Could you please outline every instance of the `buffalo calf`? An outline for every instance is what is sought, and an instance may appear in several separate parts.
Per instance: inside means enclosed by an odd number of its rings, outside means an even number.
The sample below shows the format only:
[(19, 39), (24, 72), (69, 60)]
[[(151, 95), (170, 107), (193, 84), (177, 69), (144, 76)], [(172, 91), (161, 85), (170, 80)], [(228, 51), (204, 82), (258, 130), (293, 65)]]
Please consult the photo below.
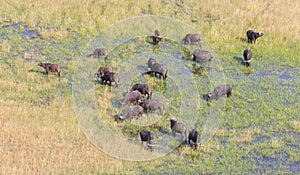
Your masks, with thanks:
[(46, 71), (47, 76), (49, 72), (57, 72), (59, 77), (60, 77), (60, 74), (61, 70), (59, 65), (58, 64), (44, 63), (40, 62), (42, 63), (40, 63), (37, 65), (43, 67)]
[(245, 33), (247, 34), (248, 42), (249, 43), (254, 43), (255, 44), (257, 38), (258, 38), (264, 35), (262, 32), (254, 32), (253, 30), (249, 30)]
[(140, 134), (140, 138), (143, 146), (143, 142), (147, 142), (148, 148), (150, 148), (151, 151), (153, 151), (153, 146), (154, 146), (152, 142), (153, 136), (153, 135), (150, 131), (146, 130), (142, 130), (138, 133)]
[(208, 93), (208, 97), (207, 100), (216, 99), (216, 100), (222, 96), (224, 95), (228, 95), (226, 96), (229, 97), (231, 96), (232, 87), (229, 85), (221, 85), (217, 86), (214, 90), (213, 93)]
[(246, 66), (250, 66), (250, 62), (252, 61), (252, 52), (250, 50), (246, 49), (246, 51), (245, 49), (243, 53), (244, 61), (244, 65)]
[(195, 146), (195, 149), (197, 149), (197, 148), (200, 144), (200, 133), (194, 129), (189, 133), (188, 139), (188, 143), (191, 144), (190, 140), (191, 141), (192, 140)]

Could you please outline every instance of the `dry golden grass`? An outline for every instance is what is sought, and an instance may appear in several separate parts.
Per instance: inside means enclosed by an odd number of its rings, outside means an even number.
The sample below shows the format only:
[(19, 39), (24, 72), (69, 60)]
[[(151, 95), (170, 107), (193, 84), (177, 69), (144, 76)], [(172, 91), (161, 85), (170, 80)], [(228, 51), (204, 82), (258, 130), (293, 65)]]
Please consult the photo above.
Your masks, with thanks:
[(270, 142), (270, 147), (273, 149), (278, 149), (282, 147), (283, 146), (283, 142), (280, 140), (276, 138), (272, 138)]
[(218, 129), (215, 135), (221, 137), (228, 137), (230, 142), (251, 142), (253, 139), (255, 135), (259, 135), (260, 133), (260, 129), (256, 127), (249, 127), (251, 128), (242, 129), (236, 130), (238, 129), (232, 129), (228, 130), (222, 129)]
[[(0, 122), (1, 132), (1, 156), (0, 160), (1, 174), (47, 174), (52, 173), (57, 174), (65, 172), (73, 172), (78, 175), (82, 171), (88, 170), (91, 165), (96, 166), (92, 169), (100, 173), (113, 172), (122, 167), (122, 161), (113, 158), (103, 153), (94, 147), (86, 138), (76, 123), (76, 119), (73, 112), (72, 105), (65, 105), (66, 101), (54, 101), (53, 104), (47, 107), (34, 107), (26, 105), (19, 106), (18, 102), (8, 104), (1, 101), (1, 118)], [(62, 108), (57, 108), (58, 104)]]
[(292, 127), (293, 127), (296, 132), (300, 132), (300, 121), (297, 121), (295, 120), (290, 122)]
[(223, 147), (222, 146), (219, 142), (220, 141), (213, 140), (211, 141), (210, 141), (204, 145), (199, 146), (199, 148), (198, 149), (202, 152), (207, 153), (211, 153), (219, 150)]
[(4, 56), (8, 54), (10, 51), (11, 47), (8, 41), (2, 41), (4, 42), (0, 43), (0, 50), (1, 48), (0, 56)]
[(106, 114), (109, 107), (112, 107), (111, 102), (111, 97), (112, 95), (109, 90), (110, 89), (108, 86), (103, 89), (105, 90), (100, 93), (102, 94), (98, 96), (97, 102), (98, 104), (101, 108), (101, 113), (102, 111), (101, 115), (102, 115)]
[[(94, 1), (64, 0), (60, 1), (56, 0), (52, 1), (50, 5), (48, 1), (25, 2), (18, 0), (11, 1), (2, 1), (0, 9), (2, 13), (6, 14), (5, 19), (13, 22), (21, 22), (34, 27), (38, 21), (39, 24), (48, 28), (55, 28), (64, 31), (68, 28), (75, 30), (80, 33), (85, 31), (90, 32), (98, 31), (109, 25), (126, 18), (138, 16), (144, 14), (170, 16), (189, 22), (196, 19), (198, 23), (195, 27), (214, 40), (220, 40), (220, 37), (230, 37), (226, 32), (233, 33), (238, 36), (244, 36), (246, 29), (251, 28), (265, 32), (268, 35), (274, 37), (279, 34), (289, 38), (295, 38), (299, 39), (300, 35), (299, 31), (300, 19), (297, 17), (300, 16), (299, 3), (291, 0), (284, 1), (280, 0), (268, 1), (264, 2), (259, 0), (240, 2), (239, 0), (211, 1), (207, 0), (201, 1), (193, 1), (189, 0), (185, 1), (183, 5), (179, 3), (156, 0), (146, 1), (122, 1), (114, 0)], [(21, 9), (23, 13), (18, 13)], [(208, 21), (210, 25), (206, 25)]]
[(236, 133), (228, 139), (230, 140), (228, 141), (235, 142), (252, 142), (253, 138), (254, 135), (258, 135), (260, 132), (260, 130), (259, 129), (254, 127), (255, 128), (250, 128), (240, 131), (240, 133), (233, 132)]
[(51, 38), (59, 40), (61, 39), (65, 39), (71, 37), (75, 36), (74, 35), (74, 33), (64, 30), (55, 30), (45, 29), (41, 29), (39, 32), (41, 36), (42, 39), (51, 39)]
[(246, 134), (241, 134), (237, 136), (235, 136), (229, 139), (230, 141), (235, 142), (251, 142), (253, 138), (252, 139), (252, 135)]

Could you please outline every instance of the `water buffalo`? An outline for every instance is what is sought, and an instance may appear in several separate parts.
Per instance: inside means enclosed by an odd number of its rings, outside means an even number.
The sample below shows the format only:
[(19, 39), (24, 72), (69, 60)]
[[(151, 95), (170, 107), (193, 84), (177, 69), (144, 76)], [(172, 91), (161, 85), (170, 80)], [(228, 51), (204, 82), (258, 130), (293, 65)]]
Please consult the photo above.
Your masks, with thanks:
[(182, 40), (184, 44), (188, 45), (192, 43), (198, 43), (198, 44), (201, 48), (201, 44), (202, 38), (200, 34), (187, 34), (183, 40)]
[(188, 143), (191, 144), (190, 140), (191, 141), (192, 140), (195, 146), (195, 149), (197, 149), (197, 148), (200, 144), (200, 133), (194, 129), (189, 133), (188, 139)]
[(248, 42), (249, 43), (254, 43), (255, 44), (257, 38), (258, 38), (264, 35), (262, 32), (254, 32), (253, 30), (249, 30), (245, 33), (247, 34)]
[(168, 69), (167, 69), (166, 65), (158, 63), (157, 63), (155, 59), (151, 58), (148, 61), (148, 72), (146, 73), (154, 73), (155, 75), (160, 74), (158, 75), (163, 76), (163, 79), (166, 80), (167, 76)]
[(61, 70), (59, 65), (58, 64), (44, 63), (40, 62), (42, 63), (40, 63), (37, 65), (43, 67), (46, 71), (47, 76), (49, 72), (57, 72), (59, 77), (60, 77)]
[(122, 102), (121, 103), (122, 106), (126, 104), (128, 104), (134, 102), (140, 101), (142, 98), (142, 94), (137, 90), (133, 90), (135, 91), (131, 91), (126, 94)]
[(135, 106), (128, 106), (124, 109), (123, 113), (119, 115), (119, 119), (122, 121), (126, 119), (130, 119), (136, 116), (141, 117), (143, 113), (143, 111), (144, 111), (142, 107), (138, 105), (133, 105)]
[(250, 66), (250, 64), (252, 57), (252, 52), (250, 50), (246, 49), (246, 51), (245, 49), (243, 53), (244, 61), (244, 65), (246, 66)]
[(213, 93), (208, 93), (208, 97), (207, 100), (216, 99), (216, 100), (222, 96), (224, 95), (228, 95), (226, 96), (229, 97), (231, 96), (232, 87), (229, 85), (221, 85), (217, 86), (214, 90)]
[(160, 115), (162, 115), (164, 110), (164, 104), (162, 100), (158, 99), (148, 99), (150, 100), (146, 100), (139, 103), (139, 105), (143, 107), (146, 112), (158, 110), (157, 109), (161, 110), (160, 111)]
[(113, 71), (112, 67), (108, 66), (104, 66), (106, 67), (100, 67), (96, 73), (94, 75), (95, 78), (98, 78), (102, 76), (107, 72), (113, 72)]
[(212, 59), (212, 54), (211, 56), (210, 52), (204, 50), (196, 49), (193, 53), (193, 61), (195, 61), (199, 63), (203, 63), (208, 62)]
[(108, 56), (108, 52), (107, 49), (103, 48), (98, 48), (96, 49), (95, 49), (93, 53), (88, 56), (92, 57), (96, 57), (99, 58), (100, 56), (104, 56), (105, 60), (106, 60)]
[(174, 135), (174, 138), (176, 133), (180, 133), (182, 137), (184, 137), (186, 140), (187, 136), (188, 138), (187, 133), (188, 130), (185, 124), (177, 122), (174, 118), (171, 118), (170, 121), (170, 126), (172, 131), (173, 137)]
[(134, 85), (131, 89), (131, 91), (137, 90), (142, 94), (147, 95), (147, 99), (151, 98), (152, 94), (152, 90), (151, 86), (147, 84), (142, 84), (138, 83)]
[(101, 77), (101, 81), (105, 84), (107, 84), (108, 81), (110, 86), (113, 81), (115, 83), (115, 87), (118, 87), (119, 81), (119, 77), (116, 73), (112, 72), (107, 72), (102, 76)]
[(143, 146), (143, 142), (147, 142), (147, 144), (151, 151), (153, 151), (153, 146), (154, 146), (152, 142), (153, 136), (153, 135), (150, 131), (146, 130), (142, 130), (139, 132), (142, 144)]

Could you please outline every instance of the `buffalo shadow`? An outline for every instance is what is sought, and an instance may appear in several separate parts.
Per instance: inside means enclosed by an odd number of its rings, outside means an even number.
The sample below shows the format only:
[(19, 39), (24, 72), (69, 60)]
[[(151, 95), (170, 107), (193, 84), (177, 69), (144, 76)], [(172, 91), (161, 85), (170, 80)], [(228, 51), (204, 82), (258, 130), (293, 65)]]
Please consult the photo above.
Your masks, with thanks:
[(44, 75), (48, 75), (46, 73), (46, 71), (37, 70), (31, 69), (32, 70), (28, 70), (28, 72), (33, 73), (31, 72), (36, 73)]
[(243, 42), (248, 43), (248, 39), (246, 38), (240, 37), (235, 38)]
[(240, 65), (244, 65), (244, 58), (236, 56), (234, 56), (233, 59), (237, 61)]

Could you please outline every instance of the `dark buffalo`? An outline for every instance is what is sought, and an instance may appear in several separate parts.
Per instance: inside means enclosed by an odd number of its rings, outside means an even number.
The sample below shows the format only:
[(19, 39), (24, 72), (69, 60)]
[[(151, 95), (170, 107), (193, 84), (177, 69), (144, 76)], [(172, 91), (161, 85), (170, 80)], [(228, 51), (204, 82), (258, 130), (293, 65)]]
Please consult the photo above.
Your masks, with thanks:
[(150, 97), (151, 99), (152, 94), (152, 90), (151, 86), (147, 84), (142, 84), (138, 83), (134, 85), (131, 89), (131, 91), (137, 90), (142, 94), (147, 95), (148, 100)]
[(171, 118), (170, 121), (170, 126), (172, 131), (173, 137), (174, 135), (174, 138), (176, 133), (180, 133), (182, 137), (184, 137), (186, 140), (187, 136), (188, 138), (187, 133), (188, 130), (185, 124), (177, 122), (174, 118)]
[(160, 110), (160, 115), (162, 115), (164, 110), (164, 104), (162, 100), (158, 99), (148, 99), (150, 100), (146, 100), (139, 103), (140, 107), (141, 105), (147, 113), (150, 111), (154, 111), (158, 109)]
[(58, 64), (44, 63), (40, 62), (42, 63), (40, 63), (37, 65), (43, 67), (46, 71), (47, 76), (49, 72), (57, 72), (59, 77), (60, 77), (61, 70), (59, 65)]
[(243, 54), (244, 60), (244, 65), (246, 66), (250, 66), (250, 64), (252, 57), (252, 52), (250, 50), (246, 49), (246, 51), (245, 49)]
[(191, 144), (190, 140), (191, 141), (192, 140), (195, 146), (195, 149), (197, 149), (197, 148), (200, 144), (200, 133), (194, 129), (189, 133), (188, 139), (188, 143)]
[(199, 63), (203, 63), (211, 61), (212, 57), (212, 54), (211, 56), (210, 52), (204, 50), (196, 49), (193, 53), (193, 61), (195, 61)]
[(247, 34), (248, 42), (249, 43), (254, 43), (255, 44), (257, 38), (258, 38), (264, 35), (262, 32), (255, 32), (252, 30), (248, 30), (246, 34)]
[(123, 120), (128, 119), (130, 119), (136, 116), (141, 117), (143, 113), (143, 111), (144, 111), (142, 107), (138, 105), (133, 105), (135, 106), (128, 106), (124, 109), (123, 113), (119, 115), (119, 119), (123, 121)]
[(214, 90), (213, 93), (208, 93), (208, 97), (207, 100), (216, 99), (216, 100), (222, 96), (224, 95), (228, 95), (226, 96), (229, 97), (231, 96), (232, 87), (229, 85), (221, 85), (217, 86)]
[(201, 48), (201, 44), (202, 38), (200, 34), (187, 34), (183, 40), (183, 43), (187, 45), (191, 44), (192, 43), (197, 43)]
[(139, 132), (142, 144), (143, 146), (143, 142), (147, 142), (147, 144), (151, 151), (153, 151), (153, 146), (154, 146), (152, 142), (153, 138), (153, 135), (150, 131), (146, 130), (142, 130)]
[(128, 103), (136, 102), (140, 101), (142, 98), (142, 94), (137, 90), (133, 90), (135, 91), (131, 91), (126, 94), (122, 102), (121, 101), (121, 105), (130, 104)]
[(106, 67), (100, 67), (96, 73), (94, 75), (95, 78), (98, 78), (102, 76), (107, 72), (113, 72), (113, 71), (112, 67), (108, 66), (104, 66)]
[(88, 56), (92, 57), (96, 57), (99, 58), (100, 56), (104, 56), (105, 60), (106, 60), (108, 56), (108, 52), (107, 49), (103, 48), (98, 48), (96, 49), (95, 49), (93, 53)]
[(113, 81), (115, 83), (115, 87), (118, 87), (119, 81), (119, 77), (116, 73), (112, 72), (106, 72), (102, 77), (101, 75), (101, 80), (105, 85), (106, 83), (107, 85), (108, 81), (110, 86)]
[(148, 72), (146, 73), (154, 73), (155, 75), (160, 74), (158, 75), (163, 76), (163, 79), (166, 80), (167, 76), (168, 69), (167, 69), (166, 65), (157, 63), (155, 59), (151, 58), (148, 61)]
[(162, 42), (162, 37), (161, 39), (159, 30), (156, 29), (154, 32), (154, 36), (152, 36), (153, 44), (158, 44), (161, 40)]

